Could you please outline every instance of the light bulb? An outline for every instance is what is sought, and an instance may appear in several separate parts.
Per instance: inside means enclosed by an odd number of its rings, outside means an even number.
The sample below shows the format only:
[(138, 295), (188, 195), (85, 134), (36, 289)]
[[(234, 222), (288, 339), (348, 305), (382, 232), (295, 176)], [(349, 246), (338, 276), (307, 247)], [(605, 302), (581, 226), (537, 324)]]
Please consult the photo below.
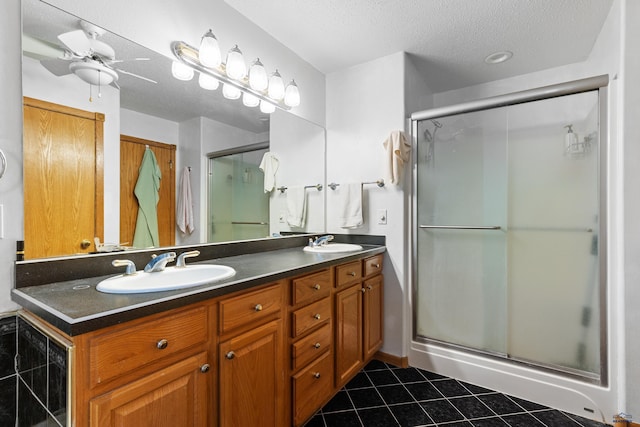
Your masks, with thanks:
[(284, 101), (285, 105), (292, 107), (297, 107), (300, 103), (300, 95), (299, 90), (294, 80), (292, 80), (287, 86), (285, 90)]
[(269, 77), (268, 94), (269, 97), (275, 100), (282, 100), (284, 96), (284, 84), (281, 76), (277, 70)]
[(194, 75), (194, 69), (189, 66), (183, 63), (177, 61), (173, 61), (172, 66), (172, 74), (175, 78), (179, 80), (188, 81), (192, 79)]
[(214, 34), (210, 30), (202, 36), (199, 52), (199, 59), (202, 65), (209, 67), (216, 68), (220, 66), (221, 62), (221, 55), (218, 42)]
[(214, 77), (207, 74), (201, 73), (200, 73), (198, 82), (199, 82), (200, 87), (206, 90), (216, 90), (219, 86), (219, 81)]
[(273, 104), (264, 100), (260, 101), (260, 110), (261, 112), (266, 114), (270, 114), (274, 112), (276, 108)]
[(227, 76), (231, 78), (236, 80), (240, 80), (244, 78), (246, 74), (246, 65), (242, 53), (236, 44), (232, 49), (230, 49), (227, 56), (226, 67), (226, 72)]
[(259, 105), (260, 101), (260, 99), (250, 93), (244, 91), (243, 96), (243, 104), (248, 107), (255, 107)]
[(240, 98), (241, 94), (241, 90), (231, 85), (225, 83), (224, 85), (223, 83), (223, 88), (222, 92), (224, 97), (228, 99), (236, 99)]
[(252, 89), (261, 92), (268, 88), (268, 77), (265, 69), (263, 65), (258, 58), (251, 66), (249, 70), (249, 84)]

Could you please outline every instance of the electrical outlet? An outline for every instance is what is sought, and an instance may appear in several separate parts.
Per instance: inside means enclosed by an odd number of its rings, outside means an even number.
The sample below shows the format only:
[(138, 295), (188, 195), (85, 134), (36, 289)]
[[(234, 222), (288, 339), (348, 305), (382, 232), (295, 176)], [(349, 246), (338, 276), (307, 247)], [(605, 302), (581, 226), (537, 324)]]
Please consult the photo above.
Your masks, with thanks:
[(377, 223), (381, 225), (386, 225), (387, 223), (387, 210), (385, 209), (381, 209), (377, 210)]

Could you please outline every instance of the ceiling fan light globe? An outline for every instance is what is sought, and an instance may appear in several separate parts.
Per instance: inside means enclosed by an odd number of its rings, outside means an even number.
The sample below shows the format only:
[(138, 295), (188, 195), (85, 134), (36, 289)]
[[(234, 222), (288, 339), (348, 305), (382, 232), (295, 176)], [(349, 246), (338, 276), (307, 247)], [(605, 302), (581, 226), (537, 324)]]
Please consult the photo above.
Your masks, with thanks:
[(111, 84), (113, 82), (118, 80), (118, 75), (115, 71), (96, 61), (76, 61), (69, 64), (69, 70), (82, 80), (92, 85), (99, 86), (103, 86)]

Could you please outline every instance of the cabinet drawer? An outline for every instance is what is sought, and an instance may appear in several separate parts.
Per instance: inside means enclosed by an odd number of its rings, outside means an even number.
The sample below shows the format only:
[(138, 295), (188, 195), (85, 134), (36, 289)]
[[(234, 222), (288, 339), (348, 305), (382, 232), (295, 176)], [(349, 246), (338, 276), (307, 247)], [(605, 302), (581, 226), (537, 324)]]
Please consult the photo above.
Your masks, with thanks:
[(128, 326), (97, 335), (89, 340), (89, 357), (90, 381), (92, 386), (105, 382), (118, 376), (126, 374), (140, 367), (154, 362), (158, 360), (184, 351), (189, 348), (206, 342), (208, 338), (208, 308), (203, 306), (174, 314), (167, 317), (132, 326)]
[(364, 276), (367, 277), (374, 275), (382, 271), (383, 261), (383, 255), (377, 255), (372, 257), (364, 259)]
[(333, 363), (330, 351), (328, 352), (311, 365), (293, 377), (294, 415), (294, 424), (299, 425), (316, 412), (333, 391)]
[(330, 298), (324, 298), (324, 299), (294, 311), (292, 315), (293, 322), (293, 336), (294, 338), (318, 326), (331, 317), (331, 309)]
[(330, 291), (331, 283), (330, 270), (325, 270), (320, 272), (304, 276), (293, 280), (292, 284), (293, 292), (293, 305), (296, 305), (306, 301), (328, 296)]
[(360, 260), (341, 265), (336, 267), (336, 286), (338, 287), (347, 285), (355, 283), (359, 281), (362, 277), (362, 265)]
[(258, 322), (280, 311), (283, 305), (281, 288), (280, 283), (263, 289), (238, 296), (222, 300), (219, 305), (220, 317), (220, 330), (222, 334), (244, 325), (253, 322)]
[(292, 344), (292, 355), (293, 369), (296, 370), (307, 364), (321, 354), (331, 348), (331, 323), (327, 322), (321, 328), (298, 341)]

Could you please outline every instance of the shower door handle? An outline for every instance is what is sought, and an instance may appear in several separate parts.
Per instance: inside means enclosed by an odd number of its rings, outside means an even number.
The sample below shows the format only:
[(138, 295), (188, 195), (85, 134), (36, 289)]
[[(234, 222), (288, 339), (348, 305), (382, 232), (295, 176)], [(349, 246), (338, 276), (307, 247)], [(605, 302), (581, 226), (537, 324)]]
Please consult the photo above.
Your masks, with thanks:
[(420, 225), (419, 228), (422, 229), (443, 229), (464, 230), (501, 230), (502, 226), (477, 226), (455, 225)]

